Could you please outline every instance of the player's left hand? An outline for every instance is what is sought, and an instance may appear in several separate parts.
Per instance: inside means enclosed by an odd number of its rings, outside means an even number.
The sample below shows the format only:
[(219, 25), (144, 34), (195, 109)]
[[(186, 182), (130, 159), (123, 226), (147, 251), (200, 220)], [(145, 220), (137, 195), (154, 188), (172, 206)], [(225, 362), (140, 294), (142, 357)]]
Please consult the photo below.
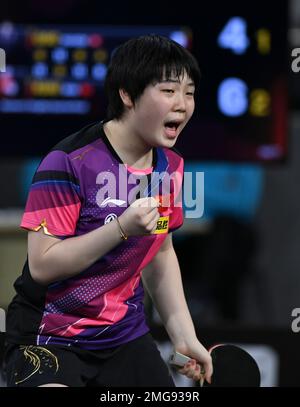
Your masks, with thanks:
[(211, 383), (211, 377), (213, 373), (213, 369), (211, 355), (199, 341), (196, 339), (190, 342), (185, 342), (181, 344), (175, 346), (175, 350), (191, 358), (191, 360), (185, 364), (183, 368), (178, 369), (178, 372), (196, 381), (200, 381), (201, 383), (204, 379), (209, 383)]

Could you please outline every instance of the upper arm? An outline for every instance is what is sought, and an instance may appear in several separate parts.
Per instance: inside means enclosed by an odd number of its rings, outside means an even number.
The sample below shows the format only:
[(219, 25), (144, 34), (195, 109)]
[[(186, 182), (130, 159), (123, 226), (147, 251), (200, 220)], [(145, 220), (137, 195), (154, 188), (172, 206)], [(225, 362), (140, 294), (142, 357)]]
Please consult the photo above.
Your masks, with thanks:
[(21, 223), (21, 227), (28, 230), (28, 257), (29, 267), (32, 277), (39, 281), (41, 275), (44, 276), (45, 272), (46, 258), (45, 253), (54, 245), (61, 241), (60, 237), (73, 236), (75, 232), (81, 206), (80, 185), (79, 181), (74, 172), (68, 155), (62, 151), (56, 150), (49, 153), (41, 162), (33, 178)]
[(173, 249), (173, 246), (172, 233), (168, 233), (158, 252), (157, 254), (161, 252), (163, 252), (167, 250)]
[(183, 174), (184, 164), (183, 159), (179, 159), (181, 160), (176, 164), (178, 165), (174, 169), (171, 180), (171, 193), (170, 200), (171, 198), (170, 207), (171, 211), (170, 215), (169, 226), (169, 232), (173, 232), (182, 226), (184, 218), (183, 210), (182, 197)]
[(153, 271), (158, 268), (159, 268), (159, 262), (163, 263), (164, 261), (164, 255), (165, 257), (167, 251), (172, 250), (174, 250), (173, 246), (172, 237), (172, 233), (169, 233), (162, 244), (159, 250), (148, 265), (144, 268), (142, 275), (144, 283), (148, 277), (152, 275)]
[(28, 231), (28, 257), (29, 267), (31, 274), (34, 279), (39, 280), (39, 276), (42, 271), (42, 263), (44, 254), (54, 245), (62, 241), (60, 239), (53, 236), (47, 235), (44, 232), (42, 228), (38, 232), (32, 231)]

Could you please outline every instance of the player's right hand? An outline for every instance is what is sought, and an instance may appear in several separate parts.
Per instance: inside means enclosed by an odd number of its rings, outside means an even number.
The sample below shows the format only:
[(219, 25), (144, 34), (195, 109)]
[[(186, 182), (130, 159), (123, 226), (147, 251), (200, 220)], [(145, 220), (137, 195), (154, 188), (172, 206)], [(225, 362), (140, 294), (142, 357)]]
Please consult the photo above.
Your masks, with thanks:
[(152, 197), (148, 198), (144, 198), (138, 199), (131, 204), (123, 213), (119, 218), (120, 223), (122, 228), (127, 236), (135, 236), (140, 235), (151, 234), (156, 228), (157, 222), (160, 216), (158, 211), (159, 203), (157, 200)]

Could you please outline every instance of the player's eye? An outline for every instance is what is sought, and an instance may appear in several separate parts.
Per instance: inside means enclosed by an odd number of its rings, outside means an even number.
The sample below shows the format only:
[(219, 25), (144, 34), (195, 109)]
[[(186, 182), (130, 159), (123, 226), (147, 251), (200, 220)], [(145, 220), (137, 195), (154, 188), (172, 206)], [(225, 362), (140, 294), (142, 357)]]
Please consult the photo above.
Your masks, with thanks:
[(163, 92), (170, 93), (174, 93), (174, 90), (172, 89), (163, 89)]

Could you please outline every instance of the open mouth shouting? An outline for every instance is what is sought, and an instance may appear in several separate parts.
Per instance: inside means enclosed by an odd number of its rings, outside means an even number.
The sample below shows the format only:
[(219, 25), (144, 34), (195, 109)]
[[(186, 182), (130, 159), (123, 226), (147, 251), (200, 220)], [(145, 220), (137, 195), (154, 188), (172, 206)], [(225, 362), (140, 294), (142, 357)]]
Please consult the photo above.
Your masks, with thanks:
[(177, 137), (179, 133), (177, 131), (182, 122), (183, 121), (173, 121), (169, 120), (171, 121), (166, 121), (164, 124), (165, 136), (166, 134), (167, 138), (173, 139)]

